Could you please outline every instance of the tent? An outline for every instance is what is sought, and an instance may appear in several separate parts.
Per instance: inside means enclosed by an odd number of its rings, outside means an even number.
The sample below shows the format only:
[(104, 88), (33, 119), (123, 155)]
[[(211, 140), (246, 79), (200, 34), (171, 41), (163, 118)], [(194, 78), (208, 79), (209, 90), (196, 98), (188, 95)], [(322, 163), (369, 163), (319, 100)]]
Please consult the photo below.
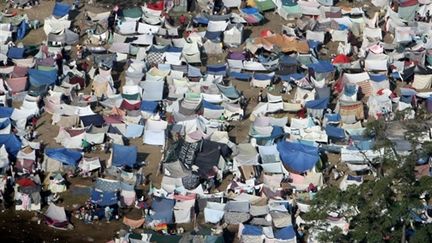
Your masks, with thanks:
[(136, 164), (137, 160), (137, 148), (134, 146), (126, 146), (117, 144), (113, 144), (111, 158), (111, 165), (119, 167), (124, 166), (128, 166), (132, 167)]
[(81, 158), (82, 157), (81, 153), (75, 150), (68, 149), (64, 148), (47, 148), (45, 151), (45, 155), (50, 158), (58, 161), (65, 165), (74, 166), (76, 166)]
[(296, 172), (302, 173), (311, 169), (312, 169), (319, 160), (318, 149), (319, 148), (299, 143), (295, 143), (291, 142), (282, 141), (277, 144), (277, 148), (280, 154), (281, 159), (284, 165), (290, 169)]
[(13, 134), (0, 134), (0, 146), (5, 146), (6, 150), (10, 156), (14, 157), (17, 155), (21, 148), (22, 144), (20, 140)]
[(30, 85), (34, 88), (40, 88), (42, 87), (46, 89), (49, 86), (54, 84), (57, 80), (57, 72), (56, 70), (46, 71), (33, 69), (29, 69), (29, 79)]
[(48, 208), (45, 214), (45, 222), (51, 227), (58, 229), (63, 229), (63, 230), (67, 228), (69, 224), (65, 211), (66, 210), (62, 207), (54, 205), (56, 204), (51, 203)]
[(91, 193), (91, 199), (92, 203), (94, 203), (102, 207), (116, 205), (118, 201), (117, 192), (113, 191), (102, 191), (97, 189), (93, 189)]
[(160, 221), (160, 223), (165, 223), (169, 224), (174, 222), (173, 211), (175, 203), (175, 201), (171, 199), (163, 198), (159, 197), (155, 197), (152, 202), (151, 209), (155, 213), (151, 215), (151, 219)]
[(7, 54), (8, 58), (15, 59), (22, 59), (24, 57), (25, 49), (25, 48), (14, 47), (10, 47)]
[(276, 8), (276, 5), (274, 4), (272, 0), (254, 0), (256, 7), (262, 12), (274, 9)]
[(53, 10), (52, 15), (58, 17), (63, 17), (69, 14), (69, 12), (71, 9), (71, 5), (63, 3), (57, 2), (56, 2), (54, 7)]

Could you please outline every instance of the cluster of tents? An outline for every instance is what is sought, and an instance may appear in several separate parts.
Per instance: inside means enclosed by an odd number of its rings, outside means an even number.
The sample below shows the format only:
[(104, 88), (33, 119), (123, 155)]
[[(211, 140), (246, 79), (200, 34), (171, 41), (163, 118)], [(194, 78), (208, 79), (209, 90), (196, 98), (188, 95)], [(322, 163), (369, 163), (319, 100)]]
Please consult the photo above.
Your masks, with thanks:
[[(426, 111), (432, 111), (430, 55), (430, 23), (413, 21), (416, 16), (425, 16), (430, 4), (426, 1), (408, 1), (399, 3), (399, 8), (393, 10), (386, 1), (371, 1), (383, 10), (372, 14), (361, 8), (335, 7), (333, 1), (257, 1), (248, 1), (247, 6), (223, 15), (214, 15), (204, 12), (193, 17), (188, 26), (178, 26), (164, 18), (164, 1), (120, 10), (114, 34), (107, 29), (107, 21), (112, 12), (87, 13), (88, 23), (93, 29), (87, 32), (86, 43), (91, 55), (92, 68), (81, 68), (79, 61), (59, 65), (52, 53), (59, 53), (64, 47), (79, 42), (79, 35), (71, 30), (70, 5), (56, 2), (51, 16), (43, 21), (47, 42), (39, 47), (7, 45), (8, 41), (22, 39), (27, 31), (25, 16), (0, 16), (0, 73), (2, 77), (0, 85), (0, 163), (3, 173), (12, 165), (15, 182), (14, 195), (17, 210), (40, 210), (44, 200), (39, 194), (43, 188), (54, 193), (61, 193), (67, 190), (64, 176), (79, 171), (89, 173), (104, 170), (106, 178), (98, 178), (88, 197), (99, 211), (105, 208), (133, 208), (142, 201), (143, 167), (138, 161), (139, 147), (129, 145), (130, 139), (142, 139), (143, 144), (161, 146), (164, 152), (160, 167), (163, 175), (160, 188), (151, 187), (149, 213), (136, 218), (124, 214), (123, 223), (131, 228), (147, 227), (162, 232), (175, 224), (197, 224), (203, 214), (205, 223), (219, 229), (223, 224), (238, 225), (238, 237), (244, 242), (295, 242), (300, 236), (299, 225), (311, 223), (302, 219), (302, 214), (309, 211), (310, 200), (324, 183), (323, 167), (328, 166), (327, 153), (337, 154), (349, 171), (340, 181), (340, 190), (347, 190), (349, 185), (361, 185), (373, 159), (383, 155), (383, 150), (374, 150), (374, 137), (366, 136), (364, 124), (367, 119), (389, 119), (398, 111), (408, 120), (423, 101)], [(58, 127), (58, 134), (54, 139), (61, 148), (41, 148), (39, 143), (26, 138), (29, 121), (45, 112), (51, 115), (52, 124)], [(283, 25), (279, 34), (265, 29), (257, 38), (243, 39), (244, 24), (261, 24), (267, 11), (274, 9), (283, 19), (296, 18), (296, 25)], [(232, 83), (247, 82), (257, 90), (266, 89), (266, 99), (259, 102), (248, 115), (241, 105), (242, 94)], [(250, 121), (249, 142), (234, 143), (222, 123), (244, 119), (247, 114)], [(69, 224), (64, 208), (51, 203), (46, 213), (46, 222), (53, 227), (66, 229)], [(84, 140), (95, 146), (110, 144), (108, 161), (82, 152)], [(338, 227), (346, 234), (349, 229), (349, 221), (329, 211), (328, 228)], [(412, 148), (399, 130), (388, 136), (396, 145), (398, 152), (409, 152)], [(416, 168), (418, 176), (429, 176), (430, 165), (422, 161)], [(187, 1), (176, 1), (170, 13), (187, 11)], [(128, 233), (129, 240), (153, 241), (161, 235), (141, 235), (139, 239)], [(228, 173), (233, 178), (221, 192), (216, 192), (214, 186), (226, 179)], [(323, 59), (329, 43), (337, 43), (333, 57)], [(239, 8), (240, 1), (225, 0), (226, 8)], [(126, 64), (124, 80), (118, 82), (119, 66)], [(201, 237), (213, 242), (221, 239), (219, 234)], [(91, 94), (77, 93), (89, 84), (93, 90)], [(38, 168), (48, 175), (42, 182), (37, 174)], [(282, 92), (273, 92), (280, 81), (286, 89)], [(223, 62), (211, 63), (209, 57), (223, 57)], [(207, 8), (207, 3), (198, 1), (198, 7)], [(10, 108), (10, 100), (21, 104)], [(309, 233), (313, 239), (319, 230)], [(182, 235), (188, 239), (199, 236)], [(96, 106), (103, 109), (96, 113)], [(423, 140), (431, 140), (428, 134)]]

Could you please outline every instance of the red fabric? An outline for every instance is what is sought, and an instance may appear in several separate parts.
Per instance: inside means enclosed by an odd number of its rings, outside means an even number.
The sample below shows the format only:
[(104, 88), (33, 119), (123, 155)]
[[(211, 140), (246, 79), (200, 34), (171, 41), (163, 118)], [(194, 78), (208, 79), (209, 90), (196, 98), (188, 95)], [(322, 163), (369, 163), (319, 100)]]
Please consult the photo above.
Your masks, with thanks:
[(19, 185), (23, 187), (34, 186), (35, 186), (35, 184), (31, 179), (27, 178), (23, 178), (19, 179), (15, 182)]
[(76, 76), (75, 76), (73, 77), (69, 80), (70, 85), (71, 84), (79, 84), (81, 88), (84, 88), (85, 86), (85, 80), (83, 78)]
[(140, 109), (141, 104), (139, 103), (141, 102), (138, 102), (134, 104), (132, 104), (125, 100), (123, 100), (120, 107), (121, 109), (132, 110), (136, 110)]
[(297, 116), (300, 118), (305, 118), (306, 116), (306, 109), (303, 108), (297, 112)]
[(269, 37), (272, 33), (269, 29), (265, 29), (260, 32), (260, 37), (264, 37), (262, 38), (266, 37)]
[(418, 4), (418, 0), (406, 0), (406, 1), (399, 3), (399, 7), (406, 7), (413, 6), (417, 4)]
[(148, 4), (147, 2), (147, 8), (154, 10), (157, 10), (162, 11), (164, 8), (164, 1), (158, 1), (154, 3), (149, 2)]
[(346, 63), (350, 63), (350, 58), (348, 56), (341, 54), (337, 55), (333, 60), (333, 64), (339, 64)]
[(179, 18), (179, 22), (181, 25), (185, 24), (187, 20), (185, 16), (183, 15), (182, 14)]
[(108, 124), (116, 124), (123, 123), (122, 121), (122, 117), (117, 115), (111, 115), (109, 116), (104, 116), (105, 123)]

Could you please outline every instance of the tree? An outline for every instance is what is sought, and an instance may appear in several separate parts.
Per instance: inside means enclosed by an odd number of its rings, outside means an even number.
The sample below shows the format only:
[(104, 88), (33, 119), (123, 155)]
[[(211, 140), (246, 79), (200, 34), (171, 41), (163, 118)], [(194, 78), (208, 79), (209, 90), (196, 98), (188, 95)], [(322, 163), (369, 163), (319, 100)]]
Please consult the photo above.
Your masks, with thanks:
[[(337, 187), (330, 186), (319, 191), (312, 202), (311, 211), (304, 216), (305, 220), (313, 221), (316, 226), (325, 226), (325, 220), (330, 212), (336, 212), (350, 222), (350, 228), (347, 235), (342, 235), (341, 231), (322, 232), (319, 238), (326, 242), (335, 242), (331, 239), (341, 239), (337, 242), (351, 241), (365, 242), (400, 241), (405, 242), (405, 233), (412, 220), (411, 210), (423, 207), (418, 197), (424, 192), (430, 191), (432, 187), (432, 177), (424, 177), (416, 180), (414, 169), (419, 156), (432, 154), (432, 142), (423, 142), (421, 138), (424, 134), (425, 128), (423, 124), (413, 121), (407, 121), (402, 123), (406, 138), (411, 144), (413, 149), (408, 155), (398, 153), (393, 143), (385, 136), (390, 124), (379, 120), (371, 122), (367, 125), (366, 134), (374, 136), (376, 140), (375, 149), (384, 149), (385, 155), (370, 163), (382, 170), (376, 179), (367, 181), (357, 187), (352, 186), (342, 193)], [(416, 232), (412, 238), (417, 240), (432, 239), (432, 226), (420, 224), (415, 227)]]

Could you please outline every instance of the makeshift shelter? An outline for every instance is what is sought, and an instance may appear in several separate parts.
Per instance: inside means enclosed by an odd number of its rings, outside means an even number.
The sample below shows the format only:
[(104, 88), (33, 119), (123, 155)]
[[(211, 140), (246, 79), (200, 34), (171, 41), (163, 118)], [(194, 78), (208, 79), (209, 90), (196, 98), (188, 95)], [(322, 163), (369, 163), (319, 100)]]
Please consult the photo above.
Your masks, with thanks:
[(302, 173), (309, 170), (313, 168), (319, 160), (318, 149), (317, 147), (310, 146), (305, 144), (289, 142), (282, 141), (277, 144), (277, 146), (282, 162), (286, 166), (288, 170), (292, 170), (297, 172)]
[(68, 228), (69, 224), (64, 208), (56, 205), (52, 203), (53, 204), (50, 204), (45, 214), (45, 222), (51, 227), (64, 230)]
[(114, 166), (119, 167), (126, 166), (133, 167), (137, 162), (137, 148), (134, 146), (125, 146), (117, 144), (113, 144), (111, 155), (107, 167)]

